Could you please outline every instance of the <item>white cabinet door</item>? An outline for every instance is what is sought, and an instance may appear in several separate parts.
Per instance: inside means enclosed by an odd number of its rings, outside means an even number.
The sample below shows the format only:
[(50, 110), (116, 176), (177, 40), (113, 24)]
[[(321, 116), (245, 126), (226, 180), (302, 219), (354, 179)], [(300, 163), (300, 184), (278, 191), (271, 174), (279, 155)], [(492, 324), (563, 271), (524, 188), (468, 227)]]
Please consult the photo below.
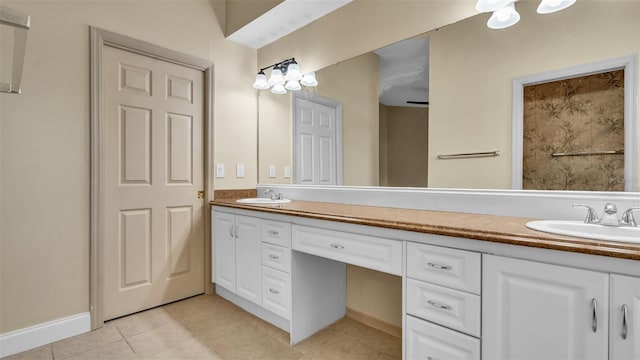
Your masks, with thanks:
[(483, 260), (482, 343), (482, 358), (487, 359), (607, 359), (608, 353), (608, 275), (601, 273), (521, 260), (485, 255)]
[(236, 218), (236, 251), (235, 255), (236, 261), (236, 294), (260, 305), (262, 297), (261, 274), (261, 250), (260, 229), (261, 219), (238, 215)]
[(212, 212), (213, 220), (213, 247), (212, 245), (214, 264), (212, 278), (216, 284), (221, 286), (235, 293), (236, 289), (235, 285), (236, 283), (236, 243), (234, 231), (235, 231), (235, 216), (230, 214), (219, 212)]
[(623, 360), (640, 359), (640, 278), (617, 275), (611, 275), (610, 279), (611, 293), (611, 301), (610, 314), (611, 318), (610, 339), (610, 359)]

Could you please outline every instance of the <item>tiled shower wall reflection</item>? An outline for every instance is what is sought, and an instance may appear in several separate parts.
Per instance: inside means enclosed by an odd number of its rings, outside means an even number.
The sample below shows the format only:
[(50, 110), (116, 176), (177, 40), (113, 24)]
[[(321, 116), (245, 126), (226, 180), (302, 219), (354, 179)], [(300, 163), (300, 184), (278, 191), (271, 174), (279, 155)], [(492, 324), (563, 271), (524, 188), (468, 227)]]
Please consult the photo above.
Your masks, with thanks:
[(562, 153), (610, 151), (620, 151), (624, 149), (624, 70), (618, 70), (609, 72), (528, 86), (524, 87), (524, 120), (523, 163), (523, 189), (562, 190), (624, 191), (624, 154), (561, 156), (552, 156), (552, 154)]

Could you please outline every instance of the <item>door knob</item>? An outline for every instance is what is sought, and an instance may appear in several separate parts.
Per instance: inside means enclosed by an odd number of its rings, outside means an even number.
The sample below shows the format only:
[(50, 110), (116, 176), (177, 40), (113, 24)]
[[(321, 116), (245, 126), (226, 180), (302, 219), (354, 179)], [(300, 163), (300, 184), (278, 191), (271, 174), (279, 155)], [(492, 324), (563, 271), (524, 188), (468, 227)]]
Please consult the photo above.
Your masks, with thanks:
[(205, 193), (204, 191), (198, 191), (197, 195), (198, 197), (198, 199), (204, 199)]

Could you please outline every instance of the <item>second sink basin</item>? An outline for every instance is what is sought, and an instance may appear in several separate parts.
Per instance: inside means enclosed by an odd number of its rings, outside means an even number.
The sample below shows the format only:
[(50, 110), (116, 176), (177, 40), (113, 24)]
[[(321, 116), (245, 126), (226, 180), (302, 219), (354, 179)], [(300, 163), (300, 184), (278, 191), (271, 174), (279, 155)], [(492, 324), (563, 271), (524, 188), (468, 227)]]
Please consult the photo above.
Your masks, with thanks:
[(531, 229), (549, 233), (600, 240), (634, 243), (640, 244), (640, 227), (621, 226), (617, 227), (613, 226), (607, 226), (596, 224), (588, 224), (581, 221), (538, 220), (529, 222), (525, 225)]
[(244, 199), (239, 199), (235, 201), (239, 203), (252, 204), (280, 204), (292, 202), (291, 201), (290, 199), (275, 199), (273, 200), (269, 198), (242, 198)]

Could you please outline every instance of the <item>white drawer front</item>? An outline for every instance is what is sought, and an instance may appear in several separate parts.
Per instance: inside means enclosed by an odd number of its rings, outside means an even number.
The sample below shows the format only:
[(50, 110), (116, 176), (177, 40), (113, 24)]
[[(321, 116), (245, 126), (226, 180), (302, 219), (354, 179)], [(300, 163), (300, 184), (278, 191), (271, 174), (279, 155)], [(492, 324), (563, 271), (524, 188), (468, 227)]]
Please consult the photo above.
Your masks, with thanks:
[(481, 305), (480, 296), (471, 294), (464, 292), (422, 282), (411, 279), (407, 279), (407, 313), (435, 323), (440, 324), (452, 329), (461, 331), (473, 336), (480, 337), (480, 331)]
[(291, 249), (283, 247), (269, 244), (265, 243), (262, 243), (262, 265), (270, 267), (277, 270), (284, 271), (282, 272), (290, 273), (291, 261)]
[(467, 360), (476, 359), (480, 359), (480, 340), (434, 324), (421, 320), (415, 318), (411, 316), (407, 316), (406, 323), (407, 340), (406, 359), (449, 359), (453, 360), (462, 359)]
[(290, 320), (291, 306), (291, 298), (290, 291), (291, 287), (289, 274), (276, 270), (271, 269), (267, 267), (263, 267), (263, 302), (262, 304), (264, 308), (286, 319)]
[(477, 294), (480, 294), (481, 285), (481, 254), (472, 252), (436, 246), (407, 242), (407, 276), (416, 279), (452, 288)]
[(277, 221), (263, 220), (262, 223), (262, 236), (261, 240), (264, 242), (289, 248), (291, 247), (291, 224)]
[(293, 226), (292, 246), (294, 250), (372, 269), (396, 275), (402, 275), (402, 242), (388, 239), (316, 228), (303, 226)]

